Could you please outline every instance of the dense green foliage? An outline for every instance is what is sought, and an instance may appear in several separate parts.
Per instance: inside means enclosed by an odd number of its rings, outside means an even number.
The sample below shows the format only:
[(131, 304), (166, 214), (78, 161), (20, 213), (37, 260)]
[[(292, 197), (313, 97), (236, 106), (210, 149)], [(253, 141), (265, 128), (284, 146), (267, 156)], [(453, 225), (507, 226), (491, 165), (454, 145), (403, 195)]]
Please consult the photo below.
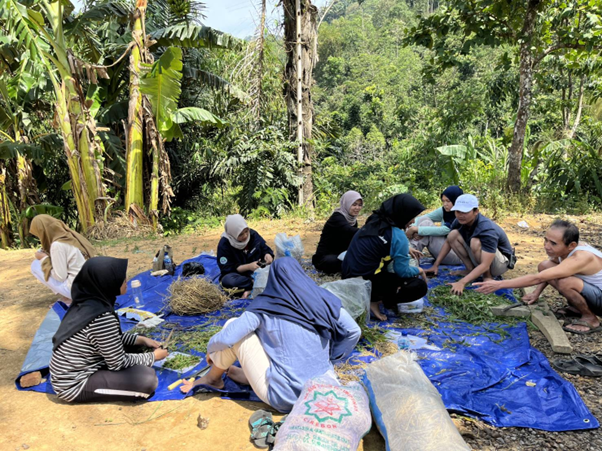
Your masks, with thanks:
[[(584, 35), (582, 45), (593, 52), (602, 29), (596, 4), (542, 1), (536, 47), (541, 58), (534, 73), (533, 92), (520, 172), (523, 192), (510, 196), (505, 192), (513, 133), (519, 101), (519, 40), (510, 38), (492, 20), (474, 24), (469, 9), (478, 3), (501, 17), (520, 17), (518, 10), (507, 10), (499, 0), (433, 2), (425, 0), (338, 0), (321, 21), (318, 40), (319, 55), (312, 92), (315, 110), (313, 178), (317, 213), (329, 212), (345, 189), (359, 190), (371, 209), (392, 194), (409, 190), (430, 207), (438, 204), (439, 193), (447, 184), (458, 183), (495, 212), (506, 209), (584, 212), (600, 206), (602, 199), (600, 68), (594, 54), (583, 55), (574, 48), (545, 54), (546, 47)], [(278, 216), (295, 209), (299, 179), (296, 164), (296, 147), (289, 129), (283, 91), (284, 53), (282, 40), (266, 29), (263, 52), (258, 49), (256, 37), (236, 44), (231, 38), (200, 26), (202, 3), (149, 1), (145, 28), (158, 43), (150, 48), (156, 63), (143, 79), (142, 90), (149, 95), (171, 164), (173, 215), (159, 219), (167, 230), (180, 230), (186, 226), (211, 223), (209, 219), (236, 211), (255, 217)], [(5, 183), (11, 211), (15, 219), (33, 204), (62, 206), (64, 219), (74, 225), (78, 219), (70, 188), (70, 176), (60, 133), (56, 133), (55, 92), (30, 41), (23, 41), (4, 9), (0, 17), (0, 95), (0, 182)], [(126, 176), (124, 122), (127, 117), (129, 71), (127, 58), (118, 61), (131, 40), (128, 17), (134, 6), (129, 2), (89, 1), (80, 13), (66, 7), (63, 20), (66, 45), (82, 64), (80, 77), (101, 144), (107, 198), (112, 209), (122, 209)], [(15, 157), (21, 155), (31, 163), (35, 194), (26, 202), (21, 202)], [(177, 74), (163, 72), (161, 58), (168, 51), (178, 56)], [(167, 99), (157, 77), (165, 73), (179, 83)], [(0, 0), (17, 10), (32, 3)], [(30, 8), (31, 20), (45, 21), (35, 11), (40, 1)], [(90, 65), (106, 65), (104, 72), (94, 73)], [(488, 41), (478, 26), (492, 28)], [(53, 49), (44, 47), (39, 50), (52, 56)], [(16, 236), (17, 224), (14, 218), (10, 226)], [(166, 109), (156, 109), (166, 99)]]

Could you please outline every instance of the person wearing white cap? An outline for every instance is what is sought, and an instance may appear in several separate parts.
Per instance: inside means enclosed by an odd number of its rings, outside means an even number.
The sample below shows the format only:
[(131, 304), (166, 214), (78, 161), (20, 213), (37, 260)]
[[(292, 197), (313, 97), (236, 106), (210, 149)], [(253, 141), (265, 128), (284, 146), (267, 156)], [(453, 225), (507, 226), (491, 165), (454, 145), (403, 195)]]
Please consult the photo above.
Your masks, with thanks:
[(466, 285), (483, 275), (483, 280), (489, 280), (506, 272), (514, 263), (514, 253), (506, 233), (490, 219), (480, 215), (478, 199), (474, 195), (464, 194), (458, 197), (452, 209), (456, 215), (456, 219), (451, 225), (451, 230), (439, 255), (431, 268), (425, 271), (429, 273), (437, 274), (439, 265), (452, 249), (466, 266), (466, 271), (461, 273), (464, 277), (451, 285), (453, 293), (461, 295)]

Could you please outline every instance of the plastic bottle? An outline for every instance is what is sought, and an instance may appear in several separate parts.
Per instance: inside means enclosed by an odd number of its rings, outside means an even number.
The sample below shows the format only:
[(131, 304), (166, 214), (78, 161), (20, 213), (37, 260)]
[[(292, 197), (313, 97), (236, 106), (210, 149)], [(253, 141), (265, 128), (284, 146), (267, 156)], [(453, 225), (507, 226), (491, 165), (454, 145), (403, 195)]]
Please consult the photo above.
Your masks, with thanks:
[(172, 272), (173, 270), (173, 265), (171, 260), (168, 254), (166, 253), (165, 252), (164, 259), (164, 269), (168, 271), (168, 272)]
[(400, 350), (408, 350), (410, 347), (411, 343), (408, 337), (404, 335), (402, 335), (399, 339), (397, 343)]
[(139, 308), (144, 307), (143, 300), (143, 295), (141, 286), (141, 282), (138, 280), (133, 280), (131, 284), (132, 290), (132, 296), (133, 296), (136, 308)]

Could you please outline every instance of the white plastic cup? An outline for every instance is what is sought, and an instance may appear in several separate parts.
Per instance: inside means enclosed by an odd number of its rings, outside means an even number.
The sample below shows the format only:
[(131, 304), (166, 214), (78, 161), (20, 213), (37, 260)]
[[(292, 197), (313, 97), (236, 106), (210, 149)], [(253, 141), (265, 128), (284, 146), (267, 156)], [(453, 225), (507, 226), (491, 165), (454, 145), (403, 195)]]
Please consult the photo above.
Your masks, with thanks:
[(144, 307), (143, 300), (143, 296), (142, 292), (141, 283), (139, 280), (134, 280), (131, 282), (132, 292), (132, 296), (133, 296), (136, 307), (137, 308), (139, 308)]

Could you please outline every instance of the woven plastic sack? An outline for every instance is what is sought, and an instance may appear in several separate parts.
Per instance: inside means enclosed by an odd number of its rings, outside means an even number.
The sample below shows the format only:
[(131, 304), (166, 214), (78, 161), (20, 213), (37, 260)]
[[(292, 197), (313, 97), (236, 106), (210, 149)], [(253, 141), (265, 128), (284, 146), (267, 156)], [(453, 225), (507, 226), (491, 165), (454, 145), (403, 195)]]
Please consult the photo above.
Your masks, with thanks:
[(414, 360), (414, 354), (404, 351), (399, 352), (371, 363), (366, 369), (363, 381), (367, 389), (371, 408), (378, 428), (386, 443), (386, 450), (423, 451), (458, 451), (471, 449), (464, 441), (451, 419), (442, 401), (439, 393), (429, 380), (420, 367)]
[(304, 252), (304, 247), (302, 243), (300, 235), (296, 235), (289, 238), (286, 233), (278, 233), (275, 238), (276, 254), (276, 258), (285, 257), (285, 256), (292, 257), (301, 262)]
[(340, 299), (345, 310), (351, 315), (353, 319), (357, 319), (365, 312), (369, 315), (370, 308), (371, 286), (371, 281), (365, 280), (361, 278), (351, 278), (325, 283), (320, 286), (326, 289), (335, 295)]
[(363, 436), (368, 433), (371, 427), (371, 416), (368, 398), (364, 389), (359, 383), (355, 382), (345, 386), (339, 386), (331, 385), (333, 380), (319, 377), (309, 380), (305, 385), (291, 412), (277, 433), (275, 442), (274, 451), (356, 451)]
[(252, 276), (254, 280), (252, 292), (250, 297), (254, 298), (262, 293), (266, 287), (269, 274), (270, 267), (269, 265), (265, 267), (257, 269)]

